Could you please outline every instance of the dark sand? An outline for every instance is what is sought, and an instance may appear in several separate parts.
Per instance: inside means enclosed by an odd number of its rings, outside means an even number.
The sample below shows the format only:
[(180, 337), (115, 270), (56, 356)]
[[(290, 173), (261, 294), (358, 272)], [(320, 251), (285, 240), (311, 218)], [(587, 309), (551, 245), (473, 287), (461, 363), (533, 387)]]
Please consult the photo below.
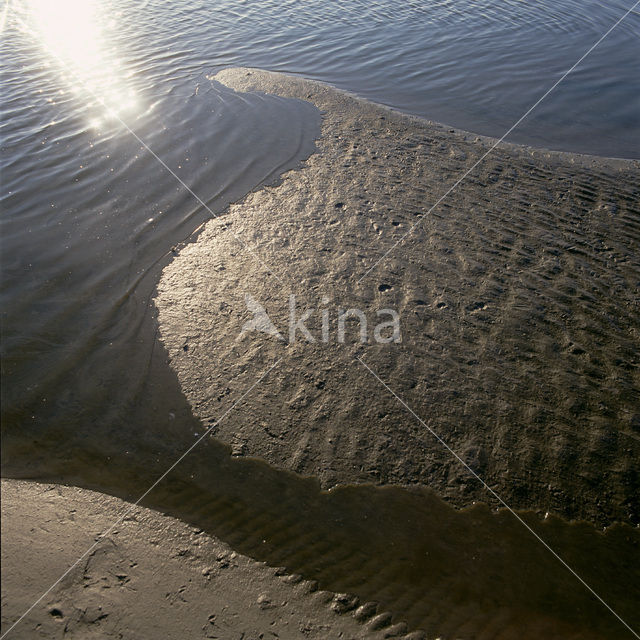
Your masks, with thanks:
[[(359, 595), (367, 628), (331, 611), (331, 593), (308, 594), (313, 585), (304, 580), (293, 586), (269, 568), (231, 552), (228, 546), (175, 520), (142, 509), (43, 601), (16, 637), (52, 637), (207, 637), (210, 614), (240, 637), (365, 637), (372, 625), (385, 625), (379, 637), (422, 628), (428, 638), (621, 638), (630, 633), (506, 511), (496, 513), (482, 505), (456, 511), (478, 500), (497, 506), (476, 481), (353, 357), (359, 355), (513, 507), (589, 520), (590, 524), (521, 514), (631, 625), (637, 625), (638, 547), (639, 490), (638, 303), (639, 264), (638, 164), (501, 145), (373, 271), (356, 282), (493, 142), (377, 107), (320, 84), (257, 71), (227, 70), (215, 78), (241, 91), (256, 89), (309, 100), (325, 112), (319, 150), (301, 170), (287, 173), (281, 185), (256, 192), (215, 220), (164, 271), (157, 300), (162, 338), (189, 402), (205, 426), (212, 425), (282, 356), (280, 364), (215, 427), (215, 437), (231, 446), (233, 458), (215, 442), (202, 443), (181, 468), (150, 496), (149, 503), (199, 524), (247, 554), (318, 580), (321, 588)], [(3, 485), (3, 629), (89, 545), (124, 503), (92, 492), (11, 482)], [(255, 332), (238, 337), (249, 318), (244, 295), (249, 292), (286, 334), (289, 292), (297, 294), (298, 309), (328, 307), (332, 321), (329, 343), (287, 345)], [(335, 344), (338, 306), (362, 308), (374, 326), (376, 309), (394, 307), (401, 315), (402, 344), (357, 344), (355, 327), (344, 345)], [(262, 465), (254, 455), (277, 467), (318, 478), (328, 494), (315, 483)], [(231, 227), (274, 272), (275, 278), (226, 229)], [(318, 311), (306, 325), (320, 338)], [(272, 609), (257, 602), (265, 592), (271, 603), (289, 603)], [(352, 600), (334, 602), (337, 610), (350, 609)], [(593, 526), (622, 521), (602, 533)], [(122, 476), (136, 474), (123, 463)], [(412, 492), (387, 485), (412, 485)], [(424, 488), (431, 487), (449, 506)]]
[[(373, 615), (356, 615), (339, 594), (318, 591), (313, 583), (288, 576), (232, 551), (228, 546), (183, 522), (137, 506), (120, 525), (71, 571), (6, 638), (85, 638), (165, 639), (217, 638), (226, 640), (293, 639), (380, 639), (390, 632), (396, 637), (405, 636), (401, 627), (371, 630)], [(11, 480), (2, 480), (2, 633), (93, 544), (99, 534), (111, 526), (131, 505), (116, 498), (81, 489)]]
[[(393, 112), (317, 83), (254, 70), (225, 70), (215, 78), (239, 91), (259, 90), (308, 100), (325, 112), (319, 148), (302, 169), (286, 173), (282, 184), (255, 192), (207, 227), (163, 272), (156, 301), (162, 338), (191, 407), (206, 425), (215, 422), (279, 357), (284, 359), (216, 428), (215, 437), (231, 445), (236, 455), (258, 456), (279, 467), (318, 477), (325, 488), (341, 483), (416, 484), (427, 486), (458, 507), (489, 498), (478, 481), (354, 358), (358, 355), (511, 506), (604, 525), (617, 521), (637, 524), (640, 519), (640, 374), (640, 296), (640, 163), (541, 151), (502, 143), (403, 240), (405, 234), (494, 141)], [(330, 309), (330, 342), (320, 342), (320, 310), (306, 323), (318, 342), (288, 344), (256, 331), (239, 337), (244, 323), (252, 318), (244, 302), (247, 292), (264, 307), (280, 331), (287, 334), (289, 292), (297, 296), (297, 309)], [(387, 306), (401, 313), (402, 344), (375, 344), (371, 336), (377, 310)], [(348, 323), (346, 344), (337, 344), (337, 307), (363, 309), (370, 321), (370, 344), (358, 344), (358, 327)], [(399, 239), (403, 241), (379, 265), (373, 266)], [(248, 251), (226, 230), (231, 229), (252, 250)], [(271, 275), (255, 256), (274, 270)]]

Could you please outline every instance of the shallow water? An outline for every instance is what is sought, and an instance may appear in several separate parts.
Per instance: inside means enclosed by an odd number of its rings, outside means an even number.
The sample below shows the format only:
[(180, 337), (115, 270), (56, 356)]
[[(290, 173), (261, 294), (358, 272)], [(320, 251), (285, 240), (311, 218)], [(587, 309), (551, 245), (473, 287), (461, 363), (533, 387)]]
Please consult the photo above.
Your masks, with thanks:
[[(518, 3), (349, 3), (237, 2), (183, 4), (112, 2), (6, 2), (2, 17), (3, 162), (2, 183), (3, 462), (5, 474), (60, 479), (120, 492), (140, 489), (135, 470), (157, 463), (160, 469), (171, 453), (184, 448), (202, 427), (192, 416), (156, 339), (151, 296), (161, 266), (171, 259), (173, 246), (188, 238), (203, 221), (260, 184), (274, 180), (310, 153), (319, 129), (320, 113), (305, 103), (270, 96), (237, 94), (207, 78), (221, 67), (240, 64), (290, 72), (325, 81), (402, 110), (484, 134), (500, 135), (622, 14), (625, 4), (542, 2), (534, 8)], [(635, 13), (508, 139), (556, 148), (623, 157), (638, 157), (640, 81), (633, 64), (638, 54), (639, 19)], [(143, 140), (212, 210), (208, 212), (142, 145)], [(254, 468), (238, 466), (225, 482), (242, 486)], [(209, 528), (232, 539), (232, 518)], [(342, 585), (340, 576), (329, 570), (319, 574), (327, 584)], [(294, 498), (283, 503), (297, 509), (305, 502)], [(175, 495), (155, 503), (168, 509)], [(124, 474), (121, 464), (130, 465), (132, 476)], [(281, 491), (288, 476), (278, 476)], [(260, 555), (250, 544), (242, 547)]]
[[(250, 3), (239, 0), (214, 3), (195, 1), (174, 6), (158, 2), (132, 3), (120, 0), (103, 3), (80, 3), (81, 34), (68, 35), (59, 25), (66, 20), (64, 7), (75, 4), (67, 0), (45, 15), (50, 44), (58, 48), (61, 30), (66, 41), (63, 52), (72, 56), (97, 35), (103, 39), (103, 51), (91, 50), (81, 66), (84, 72), (91, 70), (95, 82), (117, 83), (109, 92), (119, 102), (118, 91), (134, 88), (156, 96), (184, 81), (194, 88), (203, 74), (227, 66), (254, 66), (322, 80), (398, 109), (475, 132), (499, 137), (622, 16), (632, 3), (619, 0), (607, 3), (545, 0), (531, 4), (510, 0), (403, 2), (349, 0), (339, 3), (264, 0)], [(640, 80), (636, 68), (639, 49), (640, 18), (635, 11), (510, 135), (511, 140), (557, 149), (624, 157), (638, 157), (640, 137)], [(42, 38), (27, 14), (42, 14), (44, 2), (7, 3), (6, 31), (10, 34), (22, 18), (35, 33), (3, 45), (11, 58)], [(25, 79), (38, 85), (43, 80), (27, 68)], [(108, 54), (97, 74), (91, 69), (104, 53)], [(100, 34), (91, 32), (98, 18)]]
[[(14, 54), (5, 57), (4, 82), (11, 98), (3, 133), (3, 278), (4, 426), (39, 433), (59, 429), (59, 437), (86, 430), (93, 432), (135, 424), (142, 430), (157, 422), (153, 400), (132, 420), (131, 407), (140, 408), (140, 388), (146, 381), (153, 342), (148, 299), (156, 280), (145, 276), (171, 254), (172, 246), (189, 237), (198, 225), (261, 183), (272, 181), (313, 150), (320, 117), (316, 109), (305, 103), (264, 96), (239, 95), (201, 76), (187, 79), (160, 61), (148, 69), (113, 72), (119, 64), (107, 35), (96, 28), (95, 60), (85, 69), (81, 56), (91, 57), (83, 40), (79, 57), (56, 41), (52, 45), (67, 67), (61, 67), (43, 54), (26, 17), (9, 31), (4, 46)], [(166, 168), (143, 147), (143, 142), (166, 164)], [(201, 202), (189, 194), (178, 178), (196, 193)], [(124, 128), (123, 121), (135, 131), (135, 136)]]

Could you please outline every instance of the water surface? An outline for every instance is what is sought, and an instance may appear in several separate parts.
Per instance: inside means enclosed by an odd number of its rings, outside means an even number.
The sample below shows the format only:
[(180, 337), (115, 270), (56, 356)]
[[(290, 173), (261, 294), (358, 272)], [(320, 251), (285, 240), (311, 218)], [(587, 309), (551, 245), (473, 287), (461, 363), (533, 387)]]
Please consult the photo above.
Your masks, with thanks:
[[(151, 297), (161, 266), (171, 259), (173, 247), (191, 236), (198, 226), (252, 189), (272, 181), (312, 152), (321, 114), (307, 103), (258, 94), (236, 94), (209, 79), (219, 69), (233, 65), (256, 66), (322, 80), (398, 109), (483, 134), (500, 135), (626, 11), (625, 2), (444, 2), (243, 2), (135, 3), (125, 0), (103, 2), (6, 2), (2, 14), (2, 207), (3, 460), (5, 474), (57, 479), (119, 492), (140, 489), (136, 470), (164, 468), (173, 451), (182, 450), (203, 427), (191, 414), (156, 338)], [(637, 73), (639, 18), (634, 12), (509, 138), (551, 148), (622, 157), (639, 157), (640, 78)], [(241, 485), (254, 468), (234, 469), (232, 476)], [(230, 538), (234, 529), (210, 526)], [(341, 579), (318, 573), (337, 587)]]

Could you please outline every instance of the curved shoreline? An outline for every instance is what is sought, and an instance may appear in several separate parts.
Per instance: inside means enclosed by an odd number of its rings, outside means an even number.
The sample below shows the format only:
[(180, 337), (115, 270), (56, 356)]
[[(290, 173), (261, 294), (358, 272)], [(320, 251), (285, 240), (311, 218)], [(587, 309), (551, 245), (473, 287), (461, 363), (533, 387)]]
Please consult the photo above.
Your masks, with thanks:
[[(232, 532), (225, 539), (230, 540), (234, 549), (239, 547), (253, 557), (269, 558), (269, 549), (264, 550), (265, 540), (273, 547), (273, 556), (281, 556), (290, 568), (299, 568), (305, 576), (312, 575), (314, 571), (323, 573), (322, 584), (333, 579), (328, 575), (333, 572), (336, 583), (353, 583), (353, 588), (380, 594), (380, 599), (394, 604), (393, 612), (402, 620), (406, 611), (415, 621), (429, 621), (433, 634), (473, 634), (480, 629), (492, 629), (494, 634), (500, 632), (503, 637), (570, 637), (570, 634), (597, 633), (597, 628), (607, 629), (611, 634), (616, 634), (609, 628), (613, 621), (599, 621), (596, 616), (593, 629), (585, 619), (572, 619), (573, 605), (556, 604), (553, 612), (542, 605), (569, 595), (575, 584), (570, 580), (555, 577), (552, 579), (545, 573), (544, 580), (522, 583), (521, 573), (529, 577), (539, 571), (543, 564), (537, 562), (538, 555), (524, 553), (524, 564), (521, 566), (518, 554), (523, 549), (518, 532), (505, 525), (506, 513), (492, 514), (481, 505), (456, 512), (441, 508), (443, 506), (427, 496), (422, 497), (418, 488), (411, 492), (392, 487), (377, 489), (365, 485), (364, 487), (339, 487), (329, 492), (319, 492), (320, 499), (316, 499), (317, 487), (314, 481), (309, 481), (308, 492), (300, 491), (300, 486), (292, 488), (286, 483), (286, 476), (275, 473), (273, 477), (265, 475), (262, 484), (263, 491), (281, 490), (282, 511), (286, 511), (288, 499), (291, 507), (314, 508), (314, 524), (301, 521), (297, 512), (291, 512), (290, 519), (272, 518), (270, 501), (256, 495), (253, 514), (246, 504), (241, 504), (238, 511), (241, 512), (243, 508), (255, 517), (255, 507), (264, 506), (264, 514), (258, 511), (258, 521), (250, 519), (241, 522), (245, 538), (236, 546)], [(188, 319), (196, 324), (202, 323), (202, 314), (211, 312), (211, 302), (219, 302), (214, 296), (219, 278), (224, 292), (233, 283), (243, 283), (251, 279), (252, 259), (242, 255), (234, 244), (220, 239), (227, 224), (234, 224), (243, 233), (249, 232), (253, 243), (261, 249), (268, 249), (267, 253), (281, 259), (272, 266), (281, 267), (284, 263), (288, 267), (297, 263), (288, 258), (283, 261), (282, 257), (304, 255), (305, 244), (295, 246), (292, 254), (282, 253), (274, 236), (273, 222), (278, 214), (269, 210), (268, 204), (287, 202), (290, 197), (295, 207), (304, 201), (296, 200), (296, 185), (290, 183), (293, 178), (306, 170), (296, 170), (286, 175), (279, 187), (265, 189), (248, 196), (240, 204), (232, 206), (229, 214), (211, 223), (198, 240), (181, 251), (180, 256), (166, 269), (175, 269), (174, 275), (184, 268), (185, 262), (195, 257), (197, 270), (188, 271), (185, 286), (180, 292), (185, 309), (193, 317)], [(588, 570), (594, 556), (580, 557), (580, 548), (588, 549), (601, 559), (596, 568), (608, 566), (608, 558), (625, 568), (624, 540), (632, 541), (637, 530), (615, 526), (608, 528), (606, 541), (594, 528), (581, 523), (569, 524), (553, 518), (540, 525), (544, 537), (557, 537), (558, 544), (565, 544), (572, 564), (585, 562), (580, 571)], [(275, 447), (266, 449), (268, 456), (260, 451), (260, 442), (242, 442), (245, 434), (259, 427), (268, 437), (268, 444), (276, 433), (276, 438), (282, 441), (288, 434), (276, 432), (267, 424), (267, 429), (248, 420), (243, 425), (241, 420), (233, 424), (233, 434), (236, 438), (222, 438), (231, 446), (236, 457), (229, 459), (229, 467), (235, 466), (235, 472), (228, 473), (244, 487), (236, 493), (239, 504), (248, 496), (247, 489), (260, 486), (260, 465), (252, 465), (251, 460), (243, 458), (257, 453), (273, 463)], [(185, 384), (183, 364), (186, 354), (196, 357), (204, 372), (211, 369), (211, 357), (217, 366), (225, 364), (215, 351), (206, 352), (212, 342), (201, 341), (202, 335), (186, 333), (187, 340), (168, 344), (174, 366), (181, 375), (183, 386), (197, 414), (208, 425), (227, 408), (216, 402), (211, 413), (203, 404), (193, 403), (193, 394), (197, 392), (197, 381)], [(201, 513), (208, 483), (203, 478), (201, 487), (193, 486), (173, 488), (175, 495), (156, 498), (160, 509), (165, 501), (173, 506), (166, 509), (179, 514), (186, 499), (195, 514), (190, 520), (197, 522), (207, 514)], [(327, 218), (307, 216), (304, 206), (296, 212), (304, 214), (285, 221), (288, 224), (280, 231), (290, 232), (288, 238), (298, 240), (304, 239), (296, 232), (299, 224), (306, 232), (315, 230)], [(445, 576), (442, 582), (434, 581), (430, 574), (407, 576), (412, 564), (412, 554), (417, 546), (423, 555), (435, 555), (436, 566), (425, 565), (435, 572), (432, 575)], [(210, 500), (211, 513), (224, 512), (222, 528), (223, 532), (235, 527), (238, 519), (232, 509), (228, 516), (224, 514), (225, 509), (229, 509), (223, 502), (235, 493), (231, 489), (227, 497), (223, 490), (221, 498)], [(471, 597), (468, 589), (473, 586), (473, 594), (484, 585), (491, 589), (492, 584), (502, 584), (504, 594), (512, 598), (496, 604), (494, 597), (487, 601)], [(497, 559), (473, 537), (476, 531), (485, 529), (491, 539), (491, 549), (500, 540), (500, 547), (507, 543), (516, 553), (507, 553)], [(259, 348), (248, 354), (252, 359), (241, 363), (248, 373), (256, 376), (269, 364), (269, 358), (275, 351), (269, 351), (261, 356)], [(341, 199), (329, 200), (331, 220), (336, 214), (349, 214), (350, 201), (331, 189), (330, 181), (324, 198), (334, 196)], [(625, 587), (631, 595), (633, 584), (629, 579), (621, 580), (611, 592), (617, 597), (611, 603), (629, 608), (629, 604), (624, 598)], [(227, 387), (220, 400), (233, 402), (243, 391), (244, 380), (236, 378), (231, 388)], [(308, 399), (312, 404), (316, 398), (297, 394), (287, 408), (300, 414), (306, 410), (305, 401)], [(239, 307), (231, 307), (232, 312), (240, 310), (237, 316), (230, 318), (229, 326), (238, 329), (247, 318), (243, 300), (239, 300)], [(309, 357), (303, 349), (292, 348), (287, 355), (297, 364)], [(274, 400), (272, 394), (270, 401), (276, 402), (287, 394), (287, 379), (277, 381), (281, 386), (270, 390), (278, 391)], [(205, 324), (210, 331), (224, 310), (218, 304)], [(445, 495), (454, 506), (467, 506), (474, 497), (470, 495), (457, 502), (456, 494)], [(383, 235), (389, 230), (379, 220), (368, 220), (366, 224), (378, 224), (374, 237)], [(171, 531), (182, 530), (183, 525), (166, 517), (160, 516)], [(204, 469), (207, 451), (200, 452), (198, 463), (194, 463), (193, 472)], [(378, 299), (375, 292), (356, 292), (367, 304)], [(437, 567), (437, 554), (450, 559), (452, 550), (459, 559), (443, 563), (448, 566)], [(475, 549), (486, 555), (485, 563), (480, 562), (477, 566), (470, 554)], [(322, 466), (336, 450), (322, 451), (316, 462)], [(291, 468), (296, 461), (285, 457), (283, 464), (276, 458), (275, 467)], [(613, 167), (620, 162), (625, 164), (636, 161), (603, 161), (611, 170), (625, 170), (625, 167)], [(258, 478), (249, 485), (244, 475), (254, 469)], [(267, 86), (274, 80), (270, 74), (253, 71), (250, 73), (263, 75)], [(417, 543), (416, 532), (424, 532), (424, 548)], [(401, 446), (387, 447), (387, 454), (396, 456)], [(334, 486), (330, 474), (322, 478), (325, 487)], [(310, 539), (308, 529), (310, 525), (318, 533), (318, 540)], [(453, 533), (460, 543), (459, 546), (447, 547)], [(606, 522), (610, 519), (601, 510), (594, 519)], [(273, 348), (267, 335), (258, 347)], [(246, 594), (237, 596), (243, 612)], [(216, 470), (212, 470), (206, 477), (215, 483)], [(369, 543), (372, 553), (363, 552), (363, 542)], [(250, 417), (255, 404), (247, 409), (238, 407)], [(230, 266), (235, 260), (240, 263), (229, 276)], [(212, 380), (206, 390), (215, 389), (218, 380)], [(520, 608), (521, 602), (538, 605), (531, 608)], [(377, 479), (367, 475), (362, 481), (368, 484)], [(355, 162), (357, 152), (346, 158), (346, 162)], [(189, 470), (176, 482), (185, 484)], [(277, 291), (267, 301), (279, 302)], [(393, 209), (381, 212), (380, 218), (393, 213)], [(449, 128), (437, 124), (443, 133), (450, 133)], [(310, 279), (307, 283), (309, 291), (313, 291), (314, 282)], [(327, 527), (327, 540), (322, 540), (323, 527)], [(516, 585), (525, 590), (532, 589), (529, 593), (520, 594)], [(256, 79), (236, 78), (240, 82), (253, 82)], [(316, 367), (305, 372), (314, 374), (322, 370)], [(299, 500), (293, 496), (298, 491), (305, 494)], [(375, 520), (374, 532), (366, 518)], [(604, 579), (603, 588), (609, 587), (612, 581)], [(333, 528), (341, 534), (332, 537), (330, 533)], [(309, 203), (318, 212), (318, 201)], [(232, 346), (237, 349), (243, 344), (237, 340)], [(394, 114), (393, 119), (413, 117)], [(43, 611), (44, 619), (56, 618)], [(336, 478), (340, 470), (329, 469)], [(300, 88), (303, 91), (308, 86), (302, 80)], [(276, 310), (274, 320), (283, 320)], [(460, 134), (462, 145), (465, 137), (473, 134)], [(579, 599), (576, 611), (585, 604)], [(593, 157), (586, 157), (585, 163), (592, 163)], [(337, 278), (337, 285), (344, 284), (345, 280)], [(278, 196), (280, 190), (285, 191), (281, 201)], [(204, 289), (203, 297), (193, 296)], [(334, 248), (328, 243), (322, 243), (324, 248)], [(537, 520), (526, 518), (537, 527)], [(393, 549), (383, 545), (392, 541)], [(105, 575), (109, 572), (107, 565), (103, 565)], [(310, 379), (317, 390), (315, 377)], [(475, 540), (471, 547), (466, 546), (470, 540)], [(577, 548), (570, 545), (579, 539)], [(167, 546), (175, 552), (174, 543)], [(362, 238), (361, 232), (351, 237)], [(313, 182), (304, 183), (313, 189)], [(374, 105), (370, 109), (386, 108)], [(361, 353), (355, 348), (350, 353)], [(162, 313), (168, 312), (160, 308), (162, 324)], [(221, 464), (216, 456), (215, 465)], [(405, 552), (398, 554), (396, 547)], [(188, 323), (182, 326), (189, 331)], [(351, 248), (358, 251), (358, 244)], [(273, 521), (265, 524), (265, 518)], [(334, 204), (342, 203), (342, 206), (335, 207)], [(476, 455), (478, 463), (482, 456)], [(365, 520), (354, 522), (364, 516)], [(623, 572), (614, 572), (617, 577)], [(362, 123), (355, 123), (355, 126), (362, 126)], [(336, 157), (343, 159), (343, 153)], [(424, 292), (410, 292), (423, 295)], [(228, 458), (228, 450), (223, 457)], [(215, 488), (210, 491), (215, 496)], [(356, 582), (363, 581), (359, 587)]]
[[(251, 67), (228, 67), (207, 78), (219, 82), (236, 91), (243, 92), (257, 91), (263, 93), (268, 93), (270, 88), (276, 95), (295, 97), (301, 100), (310, 101), (310, 97), (305, 97), (305, 87), (315, 86), (324, 94), (329, 93), (339, 94), (364, 107), (388, 112), (392, 116), (412, 122), (419, 126), (431, 127), (444, 133), (452, 133), (469, 142), (481, 142), (489, 147), (501, 139), (468, 130), (423, 116), (406, 112), (395, 107), (368, 99), (352, 91), (338, 87), (322, 80), (311, 79), (301, 75), (272, 71)], [(632, 167), (640, 171), (640, 158), (630, 158), (584, 153), (561, 149), (552, 149), (535, 145), (512, 142), (507, 139), (499, 142), (500, 148), (516, 152), (524, 152), (543, 159), (554, 158), (561, 161), (569, 161), (585, 168), (589, 168), (595, 164), (605, 166), (611, 169), (622, 169)], [(319, 98), (320, 94), (313, 94), (312, 105)]]
[[(155, 637), (158, 624), (168, 637), (185, 637), (185, 616), (194, 629), (190, 637), (208, 637), (210, 615), (223, 630), (263, 632), (276, 628), (282, 637), (355, 638), (402, 637), (411, 640), (487, 637), (514, 638), (619, 638), (623, 629), (574, 579), (508, 512), (492, 513), (482, 505), (457, 512), (429, 494), (388, 488), (346, 487), (315, 497), (316, 485), (283, 487), (280, 511), (266, 504), (252, 514), (241, 493), (224, 507), (224, 496), (210, 496), (203, 507), (203, 492), (176, 477), (172, 486), (159, 487), (154, 499), (164, 512), (138, 507), (94, 491), (22, 481), (3, 481), (3, 623), (5, 630), (119, 518), (128, 514), (43, 600), (16, 629), (15, 637), (31, 637), (32, 630), (111, 637), (133, 630), (138, 638)], [(586, 524), (567, 524), (553, 517), (540, 524), (535, 514), (520, 514), (631, 625), (637, 622), (633, 598), (637, 535), (625, 526), (612, 526), (603, 535)], [(274, 480), (267, 472), (254, 483), (269, 491)], [(304, 515), (288, 493), (303, 492)], [(162, 514), (168, 510), (180, 514), (180, 521)], [(161, 601), (168, 617), (156, 613)], [(203, 528), (186, 525), (185, 520), (204, 524)], [(231, 516), (215, 523), (225, 509)], [(248, 558), (267, 561), (271, 568)]]
[[(232, 551), (228, 545), (183, 522), (143, 507), (137, 507), (99, 544), (6, 636), (10, 638), (54, 637), (113, 638), (216, 638), (256, 637), (269, 632), (280, 638), (343, 638), (379, 640), (394, 629), (387, 624), (377, 629), (371, 627), (372, 614), (355, 617), (356, 609), (346, 595), (318, 591), (316, 584), (284, 573)], [(6, 632), (22, 613), (78, 559), (130, 506), (120, 499), (83, 489), (14, 480), (2, 480), (2, 633)]]
[[(319, 149), (301, 169), (287, 173), (280, 187), (258, 190), (231, 208), (224, 220), (215, 221), (164, 270), (156, 301), (162, 338), (193, 411), (206, 423), (227, 408), (227, 399), (251, 385), (251, 374), (284, 357), (289, 370), (280, 370), (219, 427), (215, 435), (241, 455), (256, 455), (279, 467), (319, 478), (324, 488), (343, 483), (425, 484), (458, 507), (483, 499), (481, 488), (392, 397), (380, 399), (385, 392), (353, 359), (361, 354), (385, 380), (399, 381), (395, 389), (513, 508), (537, 510), (604, 524), (618, 520), (637, 523), (640, 513), (632, 469), (639, 456), (633, 407), (638, 396), (633, 344), (639, 328), (631, 288), (640, 271), (633, 257), (640, 238), (637, 179), (640, 162), (539, 150), (503, 142), (423, 221), (416, 223), (459, 176), (472, 167), (495, 142), (379, 106), (319, 83), (257, 70), (220, 71), (214, 78), (239, 91), (264, 91), (307, 100), (325, 112)], [(263, 334), (239, 337), (248, 314), (244, 294), (260, 302), (278, 327), (286, 327), (288, 308), (283, 282), (298, 296), (299, 308), (319, 308), (321, 297), (329, 298), (331, 307), (360, 308), (370, 314), (385, 306), (397, 309), (404, 320), (402, 345), (283, 344)], [(229, 225), (275, 272), (276, 280), (224, 235)], [(402, 242), (363, 282), (354, 282), (397, 242)]]

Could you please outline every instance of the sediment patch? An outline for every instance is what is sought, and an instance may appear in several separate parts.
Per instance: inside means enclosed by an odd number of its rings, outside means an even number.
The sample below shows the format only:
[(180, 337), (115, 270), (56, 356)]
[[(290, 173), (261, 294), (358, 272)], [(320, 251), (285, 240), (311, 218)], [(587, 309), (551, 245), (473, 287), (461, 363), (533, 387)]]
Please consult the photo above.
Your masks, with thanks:
[[(114, 497), (76, 488), (11, 480), (2, 480), (2, 631), (8, 638), (59, 637), (106, 638), (260, 638), (267, 630), (277, 638), (352, 638), (382, 640), (390, 625), (376, 631), (366, 626), (367, 618), (355, 619), (345, 595), (318, 591), (317, 584), (286, 575), (234, 552), (227, 545), (182, 522), (141, 507), (134, 507)], [(11, 632), (7, 630), (92, 544), (96, 535), (107, 529), (130, 509), (125, 519), (71, 570)]]
[[(239, 91), (262, 91), (308, 100), (324, 112), (318, 150), (301, 169), (285, 174), (282, 184), (253, 193), (214, 221), (164, 269), (156, 300), (162, 338), (188, 400), (204, 424), (213, 424), (274, 362), (282, 361), (215, 429), (215, 437), (231, 445), (234, 454), (261, 457), (276, 466), (319, 478), (324, 488), (346, 483), (425, 485), (456, 506), (491, 500), (479, 483), (355, 358), (361, 358), (479, 475), (512, 506), (605, 524), (615, 521), (637, 523), (640, 518), (638, 462), (640, 455), (639, 303), (640, 263), (639, 163), (543, 151), (501, 143), (433, 210), (439, 198), (490, 148), (494, 141), (391, 111), (314, 82), (253, 70), (223, 70), (215, 79)], [(299, 335), (293, 344), (266, 333), (241, 330), (251, 316), (246, 294), (261, 305), (278, 331), (286, 337), (292, 293), (298, 310), (315, 309), (306, 325), (316, 342), (310, 343)], [(396, 309), (400, 318), (402, 341), (382, 344), (372, 339), (377, 309)], [(370, 321), (368, 341), (362, 345), (357, 322), (346, 321), (344, 344), (337, 340), (337, 309), (360, 308)], [(329, 309), (329, 339), (322, 337), (322, 309)]]

